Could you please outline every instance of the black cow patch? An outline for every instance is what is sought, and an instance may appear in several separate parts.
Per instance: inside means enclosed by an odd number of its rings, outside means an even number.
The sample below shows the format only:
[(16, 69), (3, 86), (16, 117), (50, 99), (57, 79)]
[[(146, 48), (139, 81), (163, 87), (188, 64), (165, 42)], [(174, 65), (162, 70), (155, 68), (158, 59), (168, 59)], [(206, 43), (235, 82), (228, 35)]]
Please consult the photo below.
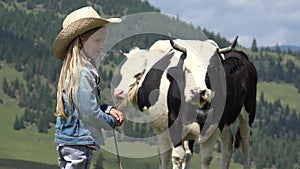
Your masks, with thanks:
[[(167, 77), (170, 82), (170, 84), (167, 95), (168, 117), (168, 126), (170, 133), (171, 140), (173, 144), (174, 147), (181, 146), (182, 144), (182, 137), (183, 125), (181, 124), (190, 124), (195, 121), (196, 121), (196, 112), (197, 106), (193, 105), (189, 103), (185, 102), (184, 90), (186, 85), (186, 81), (185, 72), (183, 66), (186, 55), (182, 54), (176, 67), (170, 67), (167, 72)], [(193, 142), (194, 141), (191, 141), (189, 147), (192, 148)]]
[(169, 52), (168, 54), (154, 64), (153, 66), (146, 75), (144, 80), (141, 86), (138, 91), (137, 95), (138, 103), (139, 110), (142, 111), (145, 106), (148, 108), (155, 104), (158, 100), (159, 96), (159, 89), (161, 82), (162, 76), (164, 72), (170, 64), (171, 63), (170, 59), (174, 56), (174, 52)]

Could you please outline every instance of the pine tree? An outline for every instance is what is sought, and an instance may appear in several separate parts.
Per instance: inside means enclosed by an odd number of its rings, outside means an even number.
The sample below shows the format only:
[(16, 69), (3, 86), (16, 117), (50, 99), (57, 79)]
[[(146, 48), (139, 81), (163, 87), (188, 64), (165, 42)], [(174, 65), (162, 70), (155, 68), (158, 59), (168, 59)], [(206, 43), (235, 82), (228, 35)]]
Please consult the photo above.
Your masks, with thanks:
[(15, 129), (13, 130), (20, 130), (21, 129), (20, 122), (18, 116), (16, 116), (15, 119), (13, 128)]
[(286, 105), (284, 113), (285, 117), (286, 116), (290, 114), (290, 110), (289, 105)]
[(281, 50), (278, 43), (277, 42), (275, 49), (276, 52), (279, 56), (281, 54)]
[(9, 87), (8, 82), (6, 77), (4, 77), (3, 80), (2, 88), (5, 94), (6, 93), (7, 94), (9, 90)]
[(33, 112), (28, 108), (25, 108), (24, 115), (24, 121), (27, 122), (33, 123), (34, 121), (35, 116)]
[(25, 129), (24, 118), (24, 116), (22, 114), (21, 117), (19, 119), (20, 128), (23, 129)]
[(255, 37), (252, 42), (251, 49), (252, 52), (258, 52), (257, 43)]
[(20, 89), (20, 83), (18, 78), (17, 77), (13, 83), (14, 89), (17, 90), (15, 89)]
[(43, 133), (47, 133), (48, 132), (49, 124), (47, 116), (43, 113), (43, 114), (40, 115), (37, 126), (39, 132)]

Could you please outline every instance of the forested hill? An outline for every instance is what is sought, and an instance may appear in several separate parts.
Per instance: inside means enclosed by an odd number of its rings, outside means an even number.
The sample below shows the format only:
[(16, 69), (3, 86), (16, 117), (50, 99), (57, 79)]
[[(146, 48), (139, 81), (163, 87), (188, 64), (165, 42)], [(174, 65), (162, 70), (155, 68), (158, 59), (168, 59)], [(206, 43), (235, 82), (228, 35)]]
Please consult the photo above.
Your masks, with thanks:
[(55, 84), (58, 78), (61, 64), (59, 60), (54, 57), (53, 50), (54, 39), (60, 30), (62, 21), (66, 14), (73, 10), (84, 6), (91, 5), (104, 17), (109, 15), (114, 16), (121, 16), (135, 12), (152, 11), (159, 12), (159, 10), (151, 6), (147, 1), (143, 2), (136, 0), (113, 1), (107, 0), (94, 0), (90, 1), (76, 0), (65, 0), (61, 1), (43, 0), (0, 0), (0, 35), (1, 39), (0, 44), (0, 55), (1, 67), (7, 64), (22, 73), (24, 81), (17, 79), (9, 82), (8, 77), (1, 77), (3, 91), (12, 98), (16, 98), (19, 106), (25, 108), (24, 115), (20, 118), (27, 122), (39, 124), (39, 132), (46, 132), (48, 129), (48, 121), (54, 122), (54, 118), (53, 113), (56, 107), (55, 100)]
[[(0, 71), (16, 69), (23, 77), (11, 78), (9, 72), (2, 72), (0, 79), (0, 104), (4, 105), (6, 101), (1, 99), (8, 96), (13, 99), (23, 112), (19, 112), (15, 118), (14, 129), (21, 130), (30, 125), (36, 126), (39, 132), (47, 133), (51, 124), (55, 122), (54, 112), (56, 105), (56, 96), (55, 89), (60, 70), (61, 62), (54, 57), (53, 50), (54, 39), (61, 28), (61, 24), (66, 14), (73, 10), (83, 6), (92, 5), (104, 17), (121, 17), (125, 15), (141, 12), (160, 12), (159, 7), (153, 7), (145, 0), (91, 0), (87, 1), (81, 0), (0, 0)], [(257, 93), (258, 97), (257, 116), (254, 127), (253, 136), (254, 140), (252, 161), (256, 164), (257, 168), (271, 167), (273, 165), (279, 168), (288, 168), (299, 167), (300, 144), (299, 140), (300, 130), (299, 126), (300, 121), (298, 99), (275, 98), (268, 100), (274, 91), (267, 93), (269, 87), (264, 84), (280, 85), (275, 92), (290, 96), (299, 96), (300, 86), (300, 54), (292, 51), (282, 51), (278, 48), (273, 50), (269, 48), (258, 48), (254, 42), (250, 49), (239, 47), (247, 53), (256, 66), (259, 76), (259, 84), (261, 93)], [(220, 46), (226, 46), (230, 43), (218, 33), (212, 32), (198, 26), (194, 26), (177, 18), (169, 18), (170, 22), (175, 23), (188, 35), (192, 36), (202, 31), (211, 39), (215, 40)], [(105, 87), (109, 87), (114, 67), (119, 63), (118, 54), (111, 52), (105, 61), (109, 66), (99, 69), (103, 78)], [(155, 41), (158, 37), (145, 36), (141, 35), (128, 40), (120, 48), (125, 51), (137, 44), (142, 47), (146, 47)], [(134, 134), (134, 137), (142, 137), (146, 135), (153, 134), (150, 128), (145, 132), (144, 126), (138, 126), (126, 121), (121, 129), (126, 135)], [(241, 156), (239, 152), (234, 155), (234, 161), (241, 162)]]
[[(120, 17), (134, 13), (143, 12), (159, 12), (159, 9), (152, 6), (146, 1), (134, 0), (124, 0), (120, 1), (114, 0), (91, 0), (87, 1), (81, 0), (65, 0), (61, 1), (43, 0), (0, 0), (0, 35), (1, 39), (0, 44), (0, 60), (2, 64), (6, 64), (23, 73), (24, 82), (17, 79), (14, 81), (8, 81), (6, 77), (3, 77), (3, 89), (9, 96), (17, 99), (18, 105), (25, 108), (25, 120), (34, 122), (39, 120), (43, 120), (43, 117), (54, 120), (53, 114), (55, 107), (55, 94), (54, 90), (56, 82), (59, 76), (61, 62), (53, 56), (53, 46), (55, 38), (61, 28), (61, 24), (66, 14), (73, 10), (84, 6), (91, 5), (104, 17)], [(134, 38), (128, 41), (126, 45), (121, 46), (122, 50), (132, 48), (132, 44), (139, 44), (143, 47), (153, 43), (156, 39), (148, 36), (141, 39)], [(192, 36), (195, 32), (199, 32), (199, 28), (194, 27), (182, 21), (170, 17), (171, 22), (175, 22)], [(208, 36), (210, 36), (224, 45), (230, 43), (225, 39), (211, 32), (204, 30)], [(106, 76), (111, 76), (112, 72), (111, 68), (107, 68), (110, 70), (99, 70), (104, 72), (104, 80), (110, 79)], [(47, 131), (47, 125), (42, 127), (41, 131)], [(21, 83), (20, 87), (15, 87), (17, 83)], [(39, 104), (34, 104), (37, 102), (42, 102)], [(112, 61), (118, 60), (113, 58)], [(116, 65), (116, 63), (111, 64)]]

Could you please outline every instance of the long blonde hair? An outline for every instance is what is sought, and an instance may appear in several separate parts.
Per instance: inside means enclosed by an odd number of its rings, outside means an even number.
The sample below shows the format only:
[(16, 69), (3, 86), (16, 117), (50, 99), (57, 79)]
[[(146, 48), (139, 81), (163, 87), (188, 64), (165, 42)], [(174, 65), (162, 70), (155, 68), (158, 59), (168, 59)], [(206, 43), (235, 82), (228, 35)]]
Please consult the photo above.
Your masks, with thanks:
[(77, 94), (77, 90), (80, 82), (79, 78), (79, 74), (78, 70), (79, 70), (86, 65), (89, 60), (87, 55), (85, 51), (80, 49), (83, 49), (84, 44), (90, 36), (98, 30), (99, 30), (99, 26), (98, 28), (93, 29), (75, 38), (69, 46), (68, 50), (66, 54), (66, 57), (63, 62), (57, 87), (57, 104), (56, 111), (55, 115), (58, 117), (62, 117), (66, 118), (66, 115), (64, 111), (64, 105), (62, 95), (62, 90), (64, 86), (68, 73), (69, 75), (69, 83), (66, 89), (66, 92), (67, 96), (71, 109), (73, 108), (72, 94)]

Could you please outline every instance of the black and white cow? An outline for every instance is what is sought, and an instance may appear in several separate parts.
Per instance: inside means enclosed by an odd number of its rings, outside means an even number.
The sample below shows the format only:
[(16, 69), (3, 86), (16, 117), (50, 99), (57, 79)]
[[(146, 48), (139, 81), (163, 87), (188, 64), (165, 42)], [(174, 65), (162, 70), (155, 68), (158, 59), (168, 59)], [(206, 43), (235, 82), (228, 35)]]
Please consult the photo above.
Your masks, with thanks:
[[(210, 102), (212, 97), (212, 93), (206, 86), (205, 81), (205, 77), (210, 57), (214, 54), (218, 47), (214, 42), (209, 40), (205, 41), (176, 40), (176, 43), (186, 46), (187, 50), (184, 54), (180, 51), (176, 50), (175, 51), (168, 40), (161, 40), (152, 45), (149, 50), (134, 49), (127, 54), (127, 60), (122, 66), (120, 70), (122, 77), (121, 81), (115, 89), (115, 95), (117, 104), (120, 109), (133, 103), (139, 110), (148, 116), (151, 125), (154, 129), (157, 135), (158, 141), (158, 148), (160, 159), (160, 168), (168, 168), (170, 158), (172, 155), (173, 168), (189, 168), (188, 162), (192, 153), (188, 146), (193, 144), (187, 142), (181, 143), (183, 137), (192, 136), (192, 140), (197, 140), (200, 134), (200, 129), (198, 123), (185, 123), (179, 130), (183, 130), (179, 137), (175, 139), (170, 138), (169, 127), (172, 134), (172, 129), (178, 130), (177, 126), (172, 121), (170, 117), (174, 115), (174, 119), (178, 119), (176, 114), (170, 113), (169, 109), (177, 107), (169, 103), (172, 92), (169, 91), (171, 83), (169, 82), (172, 72), (172, 68), (180, 67), (181, 72), (189, 83), (185, 83), (180, 94), (185, 97), (184, 102), (188, 102), (192, 100), (191, 91), (198, 90), (202, 90), (202, 98), (201, 102)], [(196, 116), (194, 116), (189, 122), (195, 121)]]
[[(158, 51), (168, 52), (164, 55), (153, 55), (155, 52), (139, 50), (127, 55), (132, 56), (147, 56), (141, 63), (142, 67), (149, 65), (150, 69), (139, 69), (140, 73), (131, 74), (129, 79), (135, 78), (135, 81), (121, 80), (131, 87), (126, 90), (120, 90), (120, 84), (115, 91), (116, 96), (121, 99), (120, 104), (127, 105), (133, 102), (138, 105), (140, 111), (147, 112), (155, 118), (151, 123), (158, 135), (159, 147), (159, 151), (161, 162), (161, 168), (167, 168), (170, 157), (170, 153), (169, 149), (172, 144), (173, 148), (172, 154), (173, 168), (183, 167), (188, 169), (188, 163), (184, 163), (189, 156), (189, 146), (183, 146), (187, 144), (192, 145), (193, 142), (181, 142), (182, 139), (188, 139), (197, 140), (197, 136), (200, 133), (198, 125), (192, 122), (196, 121), (201, 125), (201, 129), (206, 130), (205, 135), (200, 137), (201, 147), (201, 153), (202, 168), (208, 168), (212, 158), (212, 153), (215, 142), (220, 134), (222, 146), (222, 168), (228, 168), (232, 150), (233, 137), (229, 126), (238, 118), (239, 120), (239, 128), (237, 135), (242, 143), (242, 148), (245, 160), (244, 168), (250, 168), (249, 150), (250, 134), (250, 127), (254, 119), (255, 113), (255, 105), (257, 76), (255, 68), (243, 52), (227, 50), (220, 50), (210, 41), (205, 42), (211, 44), (209, 49), (206, 45), (208, 51), (215, 49), (208, 55), (203, 56), (209, 56), (209, 66), (205, 68), (205, 64), (188, 53), (189, 50), (180, 51), (178, 57), (173, 57), (175, 51), (170, 51), (170, 47), (166, 47), (166, 43), (159, 44), (159, 48), (154, 47)], [(206, 82), (205, 85), (199, 86), (189, 87), (195, 78), (200, 82)], [(203, 108), (210, 105), (209, 113), (197, 113), (198, 108)], [(154, 62), (148, 63), (149, 59), (154, 56), (160, 56), (160, 59), (156, 58)], [(206, 87), (212, 88), (215, 94), (214, 98), (211, 102), (212, 94)], [(208, 72), (205, 79), (203, 79), (203, 72)], [(191, 63), (199, 69), (187, 66)], [(204, 122), (210, 121), (209, 125), (205, 126)], [(162, 132), (169, 128), (170, 133)], [(171, 58), (176, 58), (176, 60), (171, 62)], [(189, 134), (194, 135), (189, 139)], [(126, 73), (128, 76), (128, 70), (125, 69)], [(122, 68), (127, 68), (124, 64)], [(192, 74), (192, 79), (188, 76)], [(170, 64), (174, 62), (178, 64)]]
[[(256, 104), (257, 73), (255, 67), (249, 60), (246, 54), (240, 51), (232, 50), (237, 40), (237, 37), (232, 46), (227, 49), (217, 50), (216, 54), (211, 57), (205, 80), (207, 87), (214, 91), (215, 95), (210, 104), (207, 113), (197, 113), (198, 108), (188, 102), (185, 102), (184, 95), (180, 95), (184, 89), (185, 81), (185, 75), (182, 71), (181, 64), (179, 64), (175, 67), (169, 68), (168, 78), (170, 83), (168, 102), (169, 114), (169, 120), (176, 124), (174, 129), (169, 130), (173, 144), (175, 139), (179, 139), (182, 131), (182, 124), (187, 123), (192, 123), (193, 117), (197, 116), (197, 121), (201, 127), (201, 133), (205, 135), (200, 137), (201, 147), (201, 153), (202, 168), (207, 169), (212, 159), (213, 149), (219, 135), (221, 139), (222, 153), (222, 169), (228, 169), (233, 147), (233, 135), (230, 127), (238, 118), (239, 126), (235, 138), (235, 146), (238, 148), (241, 142), (244, 159), (244, 169), (250, 169), (250, 128), (255, 118)], [(199, 104), (199, 107), (205, 107), (200, 105), (203, 94), (201, 90), (192, 90), (193, 99), (192, 103)], [(180, 51), (186, 51), (181, 46)], [(180, 105), (175, 107), (172, 105)]]
[[(241, 143), (244, 160), (244, 169), (250, 169), (250, 129), (254, 120), (256, 111), (257, 73), (255, 67), (249, 60), (246, 54), (243, 51), (229, 50), (224, 51), (219, 51), (219, 55), (215, 55), (211, 58), (206, 79), (207, 86), (212, 89), (215, 93), (214, 99), (212, 99), (211, 108), (211, 116), (221, 115), (216, 127), (216, 130), (211, 130), (210, 134), (205, 134), (212, 136), (204, 140), (201, 147), (202, 165), (204, 169), (209, 168), (209, 165), (212, 158), (213, 147), (219, 135), (221, 139), (222, 153), (222, 168), (228, 169), (233, 149), (233, 142), (235, 138), (235, 147), (239, 147), (240, 143)], [(238, 119), (240, 125), (234, 138), (230, 126)], [(200, 93), (198, 91), (198, 98), (201, 98)], [(221, 71), (222, 68), (225, 71)]]

